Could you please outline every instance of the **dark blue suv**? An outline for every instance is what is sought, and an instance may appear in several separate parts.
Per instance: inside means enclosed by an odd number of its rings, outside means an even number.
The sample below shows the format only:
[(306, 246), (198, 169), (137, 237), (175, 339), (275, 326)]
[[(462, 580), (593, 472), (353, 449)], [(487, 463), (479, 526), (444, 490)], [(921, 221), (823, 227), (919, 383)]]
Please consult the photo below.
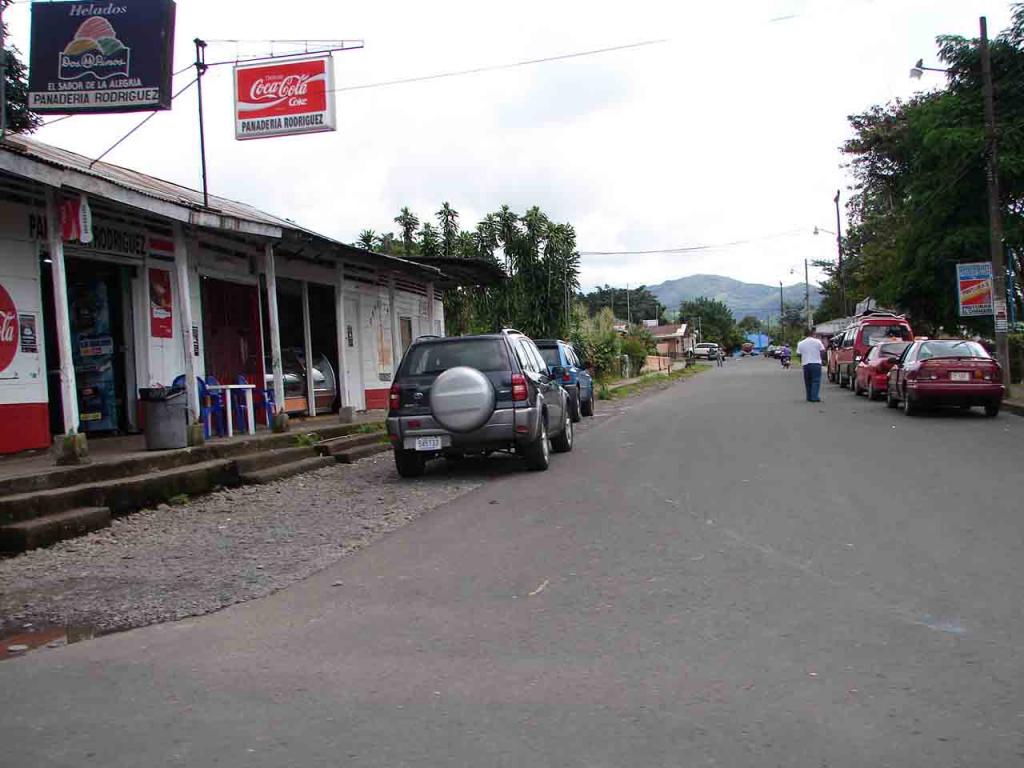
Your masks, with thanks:
[(579, 421), (582, 416), (594, 416), (594, 393), (593, 378), (581, 362), (572, 345), (564, 340), (549, 340), (535, 341), (550, 371), (555, 366), (563, 368), (561, 383), (569, 395), (572, 420)]

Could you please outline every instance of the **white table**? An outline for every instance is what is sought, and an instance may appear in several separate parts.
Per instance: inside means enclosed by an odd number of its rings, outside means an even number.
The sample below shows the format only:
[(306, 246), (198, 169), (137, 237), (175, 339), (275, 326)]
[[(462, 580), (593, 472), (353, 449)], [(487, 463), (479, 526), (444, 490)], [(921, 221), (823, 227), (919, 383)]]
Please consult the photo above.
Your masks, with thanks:
[(246, 405), (248, 434), (255, 435), (255, 427), (253, 403), (253, 396), (254, 384), (222, 384), (220, 385), (207, 385), (207, 389), (212, 392), (225, 392), (225, 402), (227, 433), (228, 438), (233, 436), (233, 414), (232, 391), (237, 390), (244, 391)]

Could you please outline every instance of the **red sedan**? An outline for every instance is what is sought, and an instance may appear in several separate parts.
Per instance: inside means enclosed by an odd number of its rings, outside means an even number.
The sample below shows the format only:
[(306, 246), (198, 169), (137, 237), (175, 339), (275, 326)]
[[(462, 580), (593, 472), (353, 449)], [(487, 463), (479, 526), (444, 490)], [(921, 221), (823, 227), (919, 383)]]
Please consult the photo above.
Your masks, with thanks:
[(973, 406), (984, 406), (987, 417), (997, 416), (1005, 393), (1001, 367), (979, 343), (960, 339), (934, 339), (912, 342), (889, 372), (887, 387), (887, 404), (891, 409), (902, 403), (906, 414), (914, 414), (924, 405), (953, 405), (968, 409)]
[(879, 343), (872, 347), (858, 364), (855, 370), (855, 376), (853, 390), (856, 395), (866, 394), (870, 400), (875, 400), (881, 397), (886, 391), (889, 371), (910, 343), (906, 341), (892, 340)]

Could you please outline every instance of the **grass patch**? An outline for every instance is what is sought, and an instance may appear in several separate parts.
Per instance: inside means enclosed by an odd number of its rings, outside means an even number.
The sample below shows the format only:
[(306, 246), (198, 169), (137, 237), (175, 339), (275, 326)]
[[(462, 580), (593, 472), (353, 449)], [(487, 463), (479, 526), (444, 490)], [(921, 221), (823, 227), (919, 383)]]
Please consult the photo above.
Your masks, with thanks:
[(295, 437), (295, 442), (297, 446), (306, 447), (315, 447), (320, 441), (320, 435), (314, 432), (298, 434)]
[(381, 431), (384, 427), (383, 422), (373, 422), (371, 423), (365, 423), (361, 424), (354, 430), (353, 434), (367, 434)]
[(189, 495), (182, 493), (181, 494), (177, 494), (167, 499), (167, 504), (174, 506), (179, 506), (187, 504), (189, 500)]
[(654, 372), (642, 375), (636, 382), (618, 387), (612, 388), (606, 384), (601, 384), (597, 391), (598, 400), (612, 400), (630, 396), (653, 386), (691, 378), (713, 367), (707, 364), (698, 364), (669, 373), (661, 372)]

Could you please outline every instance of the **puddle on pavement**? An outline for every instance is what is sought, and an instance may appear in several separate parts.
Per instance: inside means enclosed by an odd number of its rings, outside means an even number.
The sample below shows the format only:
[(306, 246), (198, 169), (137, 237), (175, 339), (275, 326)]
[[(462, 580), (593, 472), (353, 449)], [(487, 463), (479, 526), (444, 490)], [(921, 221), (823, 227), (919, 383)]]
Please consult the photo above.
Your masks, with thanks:
[(94, 638), (99, 634), (94, 628), (83, 626), (38, 626), (29, 625), (8, 632), (0, 636), (0, 661), (20, 656), (41, 648), (54, 648)]

